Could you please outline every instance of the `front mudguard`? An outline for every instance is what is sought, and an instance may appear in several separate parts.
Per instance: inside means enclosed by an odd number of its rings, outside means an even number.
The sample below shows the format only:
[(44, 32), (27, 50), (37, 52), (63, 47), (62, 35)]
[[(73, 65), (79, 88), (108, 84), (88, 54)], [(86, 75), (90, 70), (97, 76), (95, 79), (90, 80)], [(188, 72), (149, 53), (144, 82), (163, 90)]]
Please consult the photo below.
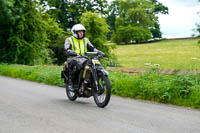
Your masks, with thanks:
[(102, 74), (106, 76), (110, 75), (109, 74), (109, 72), (103, 69), (99, 69), (98, 71), (97, 69), (98, 74)]

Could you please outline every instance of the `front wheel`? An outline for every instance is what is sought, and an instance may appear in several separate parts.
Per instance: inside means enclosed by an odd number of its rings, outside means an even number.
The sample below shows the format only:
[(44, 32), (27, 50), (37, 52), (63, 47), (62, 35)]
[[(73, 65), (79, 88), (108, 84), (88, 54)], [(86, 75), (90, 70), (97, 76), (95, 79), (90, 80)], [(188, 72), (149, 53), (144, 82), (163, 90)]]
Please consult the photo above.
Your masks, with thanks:
[(93, 94), (94, 100), (98, 107), (104, 108), (109, 102), (110, 101), (111, 93), (111, 88), (110, 81), (108, 77), (102, 73), (101, 72), (98, 76), (98, 81), (99, 85), (98, 86), (98, 90), (96, 89), (93, 90)]

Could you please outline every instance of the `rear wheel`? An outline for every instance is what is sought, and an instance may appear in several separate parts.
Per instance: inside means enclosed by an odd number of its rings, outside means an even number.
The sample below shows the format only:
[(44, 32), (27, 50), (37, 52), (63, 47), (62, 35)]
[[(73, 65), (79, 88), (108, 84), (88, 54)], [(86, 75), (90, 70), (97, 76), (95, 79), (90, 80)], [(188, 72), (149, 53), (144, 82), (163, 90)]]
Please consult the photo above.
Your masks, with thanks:
[(76, 93), (71, 91), (68, 89), (68, 84), (66, 88), (66, 93), (69, 100), (74, 101), (77, 99)]
[(111, 95), (111, 87), (109, 78), (102, 73), (100, 73), (98, 77), (98, 83), (99, 81), (98, 90), (94, 89), (93, 92), (93, 94), (94, 100), (98, 107), (102, 107), (102, 108), (106, 106), (109, 103)]

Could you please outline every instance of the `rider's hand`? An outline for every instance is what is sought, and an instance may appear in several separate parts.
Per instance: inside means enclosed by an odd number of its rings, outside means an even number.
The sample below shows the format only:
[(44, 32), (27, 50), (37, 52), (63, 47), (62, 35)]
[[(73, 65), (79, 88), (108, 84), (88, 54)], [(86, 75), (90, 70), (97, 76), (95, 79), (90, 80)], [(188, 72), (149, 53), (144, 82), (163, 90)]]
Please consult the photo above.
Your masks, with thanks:
[(67, 56), (77, 56), (77, 53), (74, 51), (69, 50), (69, 51), (66, 52)]
[(103, 51), (98, 51), (98, 54), (104, 57), (106, 56), (105, 53), (101, 52)]
[(77, 56), (77, 53), (74, 51), (69, 51), (68, 54), (70, 56)]

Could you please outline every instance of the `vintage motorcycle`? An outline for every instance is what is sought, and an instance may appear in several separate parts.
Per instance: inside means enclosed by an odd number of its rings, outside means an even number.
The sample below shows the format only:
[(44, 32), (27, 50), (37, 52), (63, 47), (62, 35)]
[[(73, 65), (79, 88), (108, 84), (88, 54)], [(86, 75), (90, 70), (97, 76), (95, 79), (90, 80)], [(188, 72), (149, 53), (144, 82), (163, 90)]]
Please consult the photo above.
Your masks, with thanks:
[(111, 95), (111, 88), (110, 81), (108, 77), (108, 72), (105, 70), (103, 68), (100, 63), (99, 59), (104, 57), (95, 52), (86, 52), (85, 56), (83, 56), (87, 59), (85, 63), (84, 62), (84, 66), (80, 71), (75, 82), (74, 80), (73, 83), (72, 87), (74, 87), (74, 91), (72, 91), (69, 89), (68, 88), (68, 81), (70, 80), (69, 73), (67, 70), (63, 70), (61, 74), (61, 77), (65, 79), (64, 80), (66, 84), (66, 93), (69, 100), (74, 101), (78, 98), (76, 97), (84, 97), (88, 98), (92, 96), (93, 96), (95, 102), (98, 107), (104, 107), (109, 103)]

